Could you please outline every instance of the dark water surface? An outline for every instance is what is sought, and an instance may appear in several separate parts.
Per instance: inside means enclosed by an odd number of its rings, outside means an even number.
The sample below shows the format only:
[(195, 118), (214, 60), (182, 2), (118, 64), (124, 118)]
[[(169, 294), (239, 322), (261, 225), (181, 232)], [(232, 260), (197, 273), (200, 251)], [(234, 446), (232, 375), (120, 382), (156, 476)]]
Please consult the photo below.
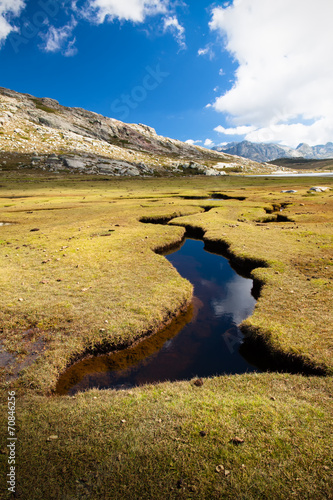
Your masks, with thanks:
[(242, 343), (243, 337), (237, 325), (252, 313), (256, 302), (251, 293), (253, 281), (240, 276), (232, 269), (227, 259), (219, 255), (210, 253), (204, 250), (204, 243), (200, 240), (186, 239), (185, 243), (177, 250), (166, 257), (184, 278), (188, 279), (194, 286), (194, 300), (188, 311), (179, 317), (163, 330), (132, 347), (122, 351), (86, 359), (75, 364), (60, 378), (56, 391), (61, 394), (71, 394), (92, 388), (115, 388), (119, 389), (168, 380), (172, 381), (225, 374), (233, 374), (258, 371), (239, 354), (239, 348)]

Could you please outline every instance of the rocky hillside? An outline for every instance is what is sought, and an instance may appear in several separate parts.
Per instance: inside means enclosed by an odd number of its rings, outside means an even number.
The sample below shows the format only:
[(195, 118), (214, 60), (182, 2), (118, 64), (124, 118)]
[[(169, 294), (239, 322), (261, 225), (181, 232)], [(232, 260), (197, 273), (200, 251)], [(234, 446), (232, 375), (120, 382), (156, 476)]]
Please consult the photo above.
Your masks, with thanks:
[(0, 169), (5, 170), (12, 161), (14, 155), (22, 168), (39, 168), (56, 172), (78, 172), (82, 173), (125, 176), (180, 175), (189, 174), (222, 175), (233, 172), (268, 173), (275, 170), (275, 166), (261, 165), (253, 161), (191, 145), (157, 135), (155, 130), (145, 125), (128, 124), (79, 108), (70, 108), (62, 106), (55, 100), (48, 98), (37, 98), (28, 94), (22, 94), (0, 87)]
[(247, 141), (229, 143), (223, 146), (216, 146), (213, 150), (233, 155), (237, 155), (246, 158), (259, 162), (266, 162), (282, 158), (294, 158), (317, 159), (328, 159), (333, 158), (333, 143), (330, 142), (325, 145), (310, 146), (304, 143), (299, 144), (296, 149), (287, 146), (275, 144), (258, 143), (254, 143)]

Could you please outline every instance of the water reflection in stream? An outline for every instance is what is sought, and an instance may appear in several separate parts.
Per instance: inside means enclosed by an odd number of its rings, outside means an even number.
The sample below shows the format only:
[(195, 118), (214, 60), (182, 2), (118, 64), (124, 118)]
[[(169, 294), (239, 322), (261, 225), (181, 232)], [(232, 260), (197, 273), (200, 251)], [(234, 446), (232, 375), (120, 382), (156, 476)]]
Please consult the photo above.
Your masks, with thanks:
[(72, 394), (95, 387), (102, 388), (125, 388), (168, 380), (173, 381), (190, 379), (195, 376), (202, 377), (249, 372), (257, 370), (239, 354), (239, 348), (242, 342), (242, 335), (237, 326), (242, 320), (251, 315), (256, 302), (251, 293), (253, 284), (252, 280), (241, 277), (231, 267), (228, 260), (224, 257), (204, 251), (204, 243), (200, 240), (186, 239), (185, 243), (176, 251), (166, 256), (182, 276), (193, 284), (195, 297), (191, 306), (187, 312), (181, 315), (168, 327), (131, 348), (118, 352), (86, 359), (75, 364), (60, 378), (57, 388), (59, 394)]

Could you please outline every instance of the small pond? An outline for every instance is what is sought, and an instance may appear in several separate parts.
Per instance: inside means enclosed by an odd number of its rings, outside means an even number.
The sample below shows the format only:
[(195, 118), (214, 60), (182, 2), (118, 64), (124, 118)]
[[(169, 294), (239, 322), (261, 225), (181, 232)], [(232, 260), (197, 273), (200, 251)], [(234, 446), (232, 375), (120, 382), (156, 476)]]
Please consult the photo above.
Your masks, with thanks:
[(226, 258), (204, 250), (204, 241), (187, 238), (180, 248), (166, 256), (180, 274), (194, 285), (194, 299), (188, 311), (177, 318), (166, 328), (154, 335), (125, 350), (88, 358), (74, 364), (60, 378), (56, 390), (57, 394), (71, 394), (93, 388), (105, 389), (109, 388), (124, 389), (140, 385), (165, 381), (187, 380), (196, 377), (206, 377), (224, 374), (235, 374), (258, 371), (240, 355), (239, 349), (243, 341), (243, 337), (237, 325), (252, 313), (256, 302), (252, 294), (253, 281), (237, 274), (232, 268)]

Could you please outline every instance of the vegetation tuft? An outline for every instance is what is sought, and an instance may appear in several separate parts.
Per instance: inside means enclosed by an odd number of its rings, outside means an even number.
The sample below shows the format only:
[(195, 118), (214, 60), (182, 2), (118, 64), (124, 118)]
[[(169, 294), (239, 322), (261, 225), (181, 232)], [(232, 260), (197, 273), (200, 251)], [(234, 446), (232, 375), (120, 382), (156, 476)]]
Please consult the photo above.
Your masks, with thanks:
[(57, 114), (57, 111), (54, 109), (50, 107), (43, 104), (41, 100), (37, 99), (31, 99), (35, 104), (36, 108), (45, 112), (50, 113)]

